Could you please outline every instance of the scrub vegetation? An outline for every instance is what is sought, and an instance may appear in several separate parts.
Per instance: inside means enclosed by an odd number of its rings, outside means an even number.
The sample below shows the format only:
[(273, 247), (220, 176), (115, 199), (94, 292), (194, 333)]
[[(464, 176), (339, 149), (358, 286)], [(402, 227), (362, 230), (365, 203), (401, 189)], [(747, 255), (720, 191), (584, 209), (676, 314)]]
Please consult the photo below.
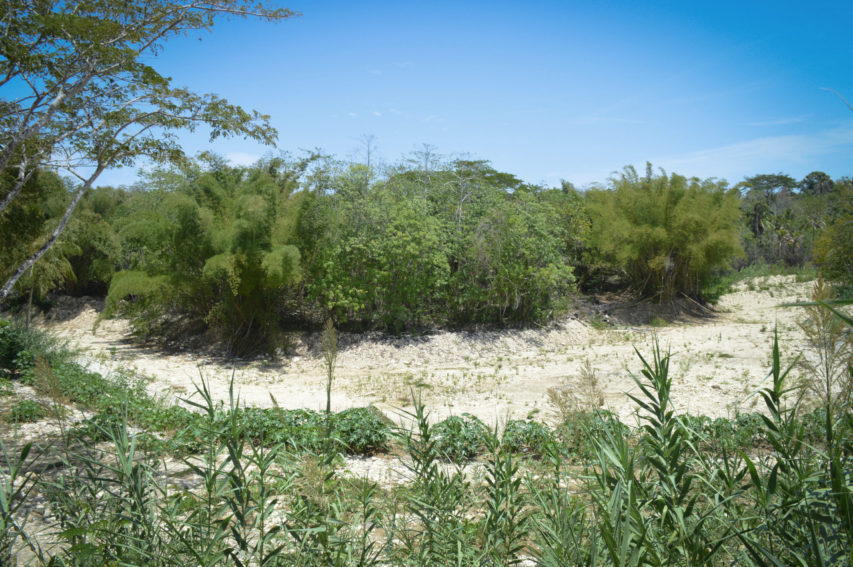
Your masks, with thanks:
[[(481, 565), (853, 565), (853, 375), (849, 297), (853, 284), (853, 181), (815, 172), (798, 181), (782, 173), (755, 175), (737, 184), (627, 167), (601, 186), (579, 191), (566, 181), (559, 187), (532, 186), (484, 161), (438, 156), (428, 148), (388, 166), (341, 160), (323, 153), (272, 155), (243, 168), (210, 153), (186, 157), (173, 132), (207, 125), (212, 136), (239, 135), (272, 145), (277, 135), (266, 116), (173, 85), (148, 64), (169, 37), (209, 29), (223, 15), (280, 21), (296, 14), (241, 0), (120, 2), (11, 0), (0, 7), (0, 85), (12, 85), (0, 101), (0, 298), (13, 317), (0, 322), (0, 565), (90, 566)], [(758, 411), (715, 420), (673, 410), (671, 357), (657, 345), (636, 355), (633, 395), (639, 423), (627, 424), (600, 408), (604, 397), (591, 360), (583, 364), (581, 388), (549, 390), (554, 421), (513, 420), (499, 427), (464, 413), (435, 423), (414, 391), (402, 427), (371, 406), (332, 411), (338, 329), (403, 334), (453, 328), (545, 325), (565, 315), (577, 293), (624, 292), (659, 304), (707, 306), (740, 276), (788, 272), (819, 276), (811, 302), (800, 305), (806, 352), (786, 367), (775, 337)], [(275, 352), (293, 332), (323, 328), (327, 379), (325, 411), (245, 406), (231, 389), (227, 403), (216, 402), (203, 376), (185, 401), (153, 397), (144, 379), (127, 370), (102, 375), (82, 365), (76, 352), (30, 326), (33, 310), (47, 310), (58, 294), (104, 296), (103, 317), (128, 318), (136, 339), (170, 346), (205, 345), (238, 357)], [(142, 158), (158, 163), (134, 188), (92, 187), (103, 170)], [(405, 482), (380, 482), (346, 475), (346, 464), (356, 458), (394, 460), (405, 469)], [(20, 440), (47, 422), (53, 426), (36, 443)]]
[[(373, 408), (355, 408), (335, 413), (244, 407), (232, 392), (229, 404), (214, 403), (202, 377), (195, 396), (177, 406), (151, 397), (139, 381), (123, 374), (105, 378), (74, 363), (72, 353), (39, 333), (5, 322), (0, 330), (4, 373), (16, 389), (28, 384), (48, 402), (17, 403), (7, 420), (26, 421), (31, 412), (60, 407), (87, 411), (88, 419), (67, 423), (67, 410), (50, 413), (62, 425), (52, 440), (38, 446), (2, 440), (4, 480), (0, 486), (0, 550), (5, 564), (70, 565), (513, 565), (523, 561), (541, 565), (847, 565), (851, 554), (853, 430), (848, 387), (826, 381), (819, 367), (812, 386), (793, 383), (775, 340), (762, 412), (729, 419), (682, 415), (672, 410), (669, 355), (656, 346), (646, 355), (638, 352), (635, 403), (640, 411), (639, 427), (627, 427), (609, 413), (585, 407), (583, 401), (555, 405), (556, 422), (512, 421), (498, 429), (466, 414), (430, 424), (427, 408), (416, 400), (407, 427), (396, 426)], [(404, 483), (379, 483), (346, 474), (345, 455), (389, 455), (408, 471)], [(837, 319), (811, 319), (809, 325), (825, 326), (838, 343), (850, 339), (834, 332)], [(29, 513), (40, 499), (44, 524), (34, 529)]]
[[(606, 187), (580, 192), (566, 183), (560, 189), (531, 186), (480, 161), (409, 161), (377, 171), (362, 165), (311, 154), (302, 158), (268, 158), (251, 167), (233, 167), (210, 155), (183, 168), (152, 172), (139, 187), (128, 189), (101, 188), (88, 191), (63, 237), (19, 284), (9, 303), (29, 312), (29, 303), (49, 305), (50, 292), (107, 295), (103, 318), (118, 314), (129, 318), (137, 337), (167, 342), (201, 336), (237, 355), (273, 351), (289, 330), (318, 329), (330, 318), (339, 329), (414, 332), (479, 325), (508, 326), (540, 324), (564, 314), (576, 289), (589, 293), (626, 289), (660, 302), (688, 298), (703, 303), (717, 298), (740, 271), (750, 275), (818, 268), (840, 291), (849, 287), (847, 239), (835, 237), (850, 220), (851, 182), (843, 178), (813, 194), (807, 179), (769, 188), (752, 178), (733, 188), (720, 181), (692, 179), (649, 169), (643, 177), (628, 167)], [(46, 171), (32, 178), (17, 200), (0, 217), (0, 233), (6, 234), (0, 270), (8, 275), (54, 223), (70, 192), (63, 181)]]

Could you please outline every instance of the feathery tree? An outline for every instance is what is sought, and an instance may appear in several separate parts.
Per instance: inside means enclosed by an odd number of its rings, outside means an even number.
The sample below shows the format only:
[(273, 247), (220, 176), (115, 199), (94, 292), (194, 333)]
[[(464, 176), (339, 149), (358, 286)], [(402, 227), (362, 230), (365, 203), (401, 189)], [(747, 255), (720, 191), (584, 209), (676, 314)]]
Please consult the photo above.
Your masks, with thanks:
[(134, 212), (121, 223), (119, 230), (129, 266), (115, 274), (110, 285), (103, 317), (119, 311), (130, 316), (135, 331), (140, 334), (164, 334), (160, 324), (173, 325), (176, 316), (184, 316), (190, 323), (200, 323), (235, 352), (246, 352), (271, 345), (276, 333), (283, 295), (302, 278), (300, 251), (292, 244), (301, 194), (292, 195), (307, 162), (292, 164), (277, 161), (253, 168), (230, 167), (220, 162), (207, 172), (197, 168), (186, 171), (182, 184), (161, 189), (153, 188), (140, 197)]
[(653, 174), (651, 164), (647, 164), (647, 174), (641, 178), (632, 167), (626, 167), (620, 176), (612, 179), (610, 190), (588, 192), (589, 207), (593, 216), (593, 240), (605, 256), (626, 271), (632, 284), (645, 293), (671, 297), (680, 292), (696, 296), (716, 268), (725, 267), (728, 261), (741, 252), (737, 229), (739, 203), (736, 190), (728, 190), (725, 183), (712, 180), (688, 179), (680, 175)]
[(0, 171), (14, 170), (14, 182), (0, 194), (0, 216), (17, 199), (32, 176), (44, 168), (67, 173), (79, 182), (60, 220), (50, 237), (12, 273), (0, 290), (0, 299), (5, 298), (14, 284), (58, 239), (83, 195), (108, 167), (128, 166), (143, 156), (158, 162), (180, 162), (184, 157), (175, 137), (175, 130), (193, 130), (203, 124), (210, 128), (211, 137), (240, 135), (271, 144), (277, 135), (265, 116), (247, 111), (213, 94), (201, 95), (172, 84), (171, 79), (160, 74), (146, 62), (161, 49), (164, 39), (211, 28), (217, 19), (228, 16), (255, 17), (272, 22), (293, 16), (289, 10), (271, 9), (248, 0), (82, 0), (67, 2), (60, 0), (8, 0), (0, 4), (0, 87), (4, 88), (0, 104)]

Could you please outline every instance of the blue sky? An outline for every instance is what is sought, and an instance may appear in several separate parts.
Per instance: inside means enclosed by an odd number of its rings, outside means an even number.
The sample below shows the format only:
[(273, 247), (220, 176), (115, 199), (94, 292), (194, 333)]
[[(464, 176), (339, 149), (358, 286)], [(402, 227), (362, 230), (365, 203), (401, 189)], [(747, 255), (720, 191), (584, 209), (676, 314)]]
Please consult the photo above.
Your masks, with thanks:
[[(580, 186), (605, 182), (611, 173), (629, 164), (642, 168), (646, 162), (683, 175), (724, 178), (733, 184), (753, 174), (783, 172), (798, 178), (818, 169), (834, 177), (853, 176), (853, 114), (829, 88), (838, 91), (853, 104), (853, 2), (465, 2), (367, 2), (303, 1), (285, 5), (303, 16), (277, 24), (241, 20), (221, 21), (211, 33), (171, 40), (151, 63), (180, 86), (221, 95), (233, 102), (269, 114), (280, 135), (276, 150), (237, 138), (211, 143), (200, 133), (182, 137), (187, 153), (211, 150), (244, 165), (271, 151), (320, 148), (343, 159), (363, 159), (363, 136), (373, 136), (379, 158), (390, 164), (429, 143), (441, 154), (482, 159), (529, 182), (556, 185), (563, 178)], [(135, 169), (105, 172), (99, 184), (133, 183)]]

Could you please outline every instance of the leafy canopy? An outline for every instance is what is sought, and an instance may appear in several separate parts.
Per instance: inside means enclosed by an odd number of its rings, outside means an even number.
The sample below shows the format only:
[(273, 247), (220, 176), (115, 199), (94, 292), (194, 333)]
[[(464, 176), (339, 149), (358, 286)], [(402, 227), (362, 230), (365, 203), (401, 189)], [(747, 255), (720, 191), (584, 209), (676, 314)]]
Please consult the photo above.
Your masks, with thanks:
[(739, 203), (737, 191), (727, 189), (725, 182), (684, 177), (674, 174), (667, 176), (665, 172), (655, 175), (649, 163), (645, 176), (640, 177), (632, 167), (626, 167), (620, 175), (612, 180), (610, 190), (592, 191), (587, 196), (593, 220), (593, 240), (607, 258), (626, 272), (633, 285), (645, 293), (671, 297), (679, 292), (696, 296), (715, 270), (726, 266), (729, 260), (741, 253), (738, 235)]
[(0, 299), (6, 296), (17, 278), (50, 248), (64, 229), (83, 194), (107, 167), (131, 165), (137, 158), (147, 157), (157, 162), (183, 162), (184, 156), (175, 136), (175, 130), (194, 130), (201, 125), (209, 127), (211, 137), (241, 135), (272, 144), (277, 136), (266, 116), (245, 110), (213, 94), (201, 95), (177, 86), (147, 63), (168, 38), (211, 28), (217, 19), (225, 16), (256, 17), (272, 21), (293, 16), (293, 12), (269, 8), (243, 0), (131, 0), (84, 0), (73, 2), (58, 0), (9, 0), (0, 5), (0, 87), (4, 88), (0, 104), (0, 171), (14, 170), (15, 182), (0, 195), (0, 215), (17, 198), (30, 178), (40, 169), (63, 170), (81, 183), (51, 237), (17, 269), (0, 291)]

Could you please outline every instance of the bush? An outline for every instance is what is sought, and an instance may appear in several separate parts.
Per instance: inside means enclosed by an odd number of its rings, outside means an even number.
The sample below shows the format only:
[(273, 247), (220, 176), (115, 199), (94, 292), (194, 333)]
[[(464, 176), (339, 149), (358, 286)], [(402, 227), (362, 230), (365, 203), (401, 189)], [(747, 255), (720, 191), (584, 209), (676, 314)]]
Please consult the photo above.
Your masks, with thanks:
[(0, 319), (0, 368), (10, 370), (16, 370), (15, 360), (18, 355), (24, 348), (23, 340), (22, 339), (20, 329), (12, 325), (7, 319)]
[(619, 177), (613, 179), (610, 191), (590, 191), (587, 196), (593, 220), (593, 242), (608, 261), (625, 271), (634, 287), (646, 294), (672, 297), (680, 292), (697, 297), (716, 271), (727, 266), (729, 261), (742, 252), (739, 240), (738, 223), (740, 215), (738, 194), (721, 182), (664, 174), (654, 175), (648, 163), (646, 176), (641, 178), (633, 168), (627, 167)]
[(382, 419), (375, 408), (369, 407), (348, 409), (333, 415), (332, 424), (332, 435), (342, 446), (347, 453), (362, 455), (371, 454), (384, 449), (388, 439), (389, 427)]
[(10, 423), (27, 423), (36, 422), (47, 417), (48, 413), (47, 409), (44, 405), (32, 400), (22, 400), (13, 405), (7, 418)]
[[(283, 444), (296, 451), (313, 452), (323, 450), (326, 437), (326, 419), (324, 413), (304, 409), (286, 410), (279, 408), (259, 408), (252, 407), (238, 409), (233, 417), (237, 426), (237, 432), (245, 440), (257, 445), (272, 445)], [(347, 454), (368, 454), (384, 449), (388, 440), (389, 428), (373, 408), (353, 408), (331, 415), (331, 437)], [(223, 413), (217, 419), (217, 425), (228, 428), (227, 424), (232, 418), (231, 413)]]
[(42, 331), (34, 329), (26, 330), (15, 322), (0, 318), (0, 369), (5, 369), (17, 374), (32, 368), (37, 358), (44, 358), (49, 364), (53, 365), (64, 362), (70, 362), (75, 354), (60, 340)]
[(610, 432), (614, 437), (629, 438), (632, 434), (631, 429), (622, 423), (614, 413), (606, 410), (591, 412), (577, 412), (569, 419), (564, 420), (557, 428), (554, 433), (562, 448), (569, 458), (578, 458), (585, 461), (593, 458), (596, 454), (596, 448), (595, 441), (602, 438), (606, 432)]
[(485, 437), (488, 431), (485, 425), (476, 417), (467, 413), (460, 416), (451, 416), (432, 427), (432, 434), (435, 441), (435, 449), (438, 454), (452, 462), (459, 463), (469, 460), (481, 453), (485, 443)]
[(541, 457), (553, 441), (552, 433), (546, 426), (540, 423), (531, 421), (512, 420), (508, 422), (504, 431), (502, 439), (502, 443), (503, 447), (512, 452)]

